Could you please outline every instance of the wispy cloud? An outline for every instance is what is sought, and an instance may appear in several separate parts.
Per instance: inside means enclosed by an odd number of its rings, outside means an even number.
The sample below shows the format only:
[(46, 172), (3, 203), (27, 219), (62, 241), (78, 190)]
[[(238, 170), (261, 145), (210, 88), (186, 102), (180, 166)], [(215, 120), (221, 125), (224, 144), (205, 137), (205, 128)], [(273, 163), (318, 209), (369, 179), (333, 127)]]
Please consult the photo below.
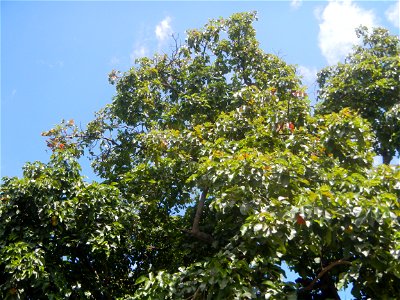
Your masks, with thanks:
[(172, 17), (167, 16), (156, 25), (154, 31), (155, 39), (151, 32), (152, 30), (148, 26), (143, 24), (137, 35), (138, 36), (131, 52), (130, 57), (131, 63), (134, 63), (137, 58), (148, 56), (150, 52), (154, 51), (154, 41), (156, 41), (158, 45), (158, 51), (162, 47), (169, 37), (173, 34), (173, 30), (171, 25)]
[(303, 0), (291, 0), (290, 6), (295, 9), (299, 8), (302, 4)]
[(17, 93), (17, 89), (13, 89), (11, 93), (11, 97), (13, 98), (16, 94)]
[(385, 14), (388, 21), (392, 23), (394, 26), (399, 28), (399, 21), (400, 17), (399, 15), (400, 7), (399, 5), (400, 1), (397, 1), (396, 3), (392, 5), (386, 10)]
[(142, 57), (148, 56), (148, 54), (149, 52), (147, 47), (143, 44), (141, 44), (137, 43), (134, 48), (131, 54), (130, 55), (131, 62), (134, 63), (135, 59)]
[(163, 19), (160, 23), (156, 25), (155, 31), (156, 37), (159, 42), (162, 42), (166, 40), (173, 32), (171, 25), (171, 19), (168, 15), (167, 17)]
[(316, 10), (316, 14), (319, 21), (319, 46), (322, 54), (330, 65), (335, 64), (346, 56), (351, 50), (353, 45), (359, 42), (355, 33), (355, 29), (361, 25), (369, 27), (374, 27), (377, 25), (375, 16), (373, 11), (365, 10), (354, 3), (350, 0), (330, 0), (327, 6), (321, 10)]
[(59, 60), (55, 61), (49, 61), (41, 59), (36, 62), (38, 63), (52, 69), (55, 68), (62, 68), (64, 65), (64, 61)]
[(302, 80), (305, 85), (309, 87), (310, 87), (315, 83), (317, 76), (317, 72), (318, 72), (317, 68), (313, 67), (308, 67), (303, 65), (299, 65), (297, 69), (298, 73), (302, 76)]

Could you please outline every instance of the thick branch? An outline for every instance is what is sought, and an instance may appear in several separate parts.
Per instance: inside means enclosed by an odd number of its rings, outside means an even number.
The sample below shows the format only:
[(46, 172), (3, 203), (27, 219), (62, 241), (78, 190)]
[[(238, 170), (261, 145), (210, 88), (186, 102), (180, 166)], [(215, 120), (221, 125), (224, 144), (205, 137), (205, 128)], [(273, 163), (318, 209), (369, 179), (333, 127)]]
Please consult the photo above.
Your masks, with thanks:
[(383, 155), (382, 153), (383, 163), (384, 164), (389, 165), (393, 157), (390, 153), (384, 153)]
[(212, 236), (204, 232), (201, 232), (199, 226), (200, 221), (205, 202), (206, 197), (208, 192), (208, 187), (202, 191), (202, 192), (199, 199), (196, 210), (195, 216), (193, 222), (192, 229), (190, 230), (183, 230), (183, 232), (185, 232), (200, 240), (210, 244), (214, 241), (213, 240)]
[(204, 232), (199, 231), (195, 232), (191, 231), (193, 230), (181, 229), (182, 232), (187, 234), (199, 240), (209, 244), (212, 244), (214, 240), (212, 236), (211, 235)]
[(200, 196), (196, 211), (194, 219), (192, 228), (192, 232), (199, 232), (199, 225), (203, 209), (205, 201), (208, 191), (208, 187), (206, 187), (202, 192)]
[(302, 290), (312, 290), (316, 282), (323, 277), (325, 273), (326, 273), (333, 268), (338, 265), (342, 265), (346, 264), (347, 265), (351, 265), (351, 261), (350, 263), (349, 261), (342, 259), (339, 260), (331, 263), (330, 264), (321, 270), (321, 271), (313, 281), (306, 287)]

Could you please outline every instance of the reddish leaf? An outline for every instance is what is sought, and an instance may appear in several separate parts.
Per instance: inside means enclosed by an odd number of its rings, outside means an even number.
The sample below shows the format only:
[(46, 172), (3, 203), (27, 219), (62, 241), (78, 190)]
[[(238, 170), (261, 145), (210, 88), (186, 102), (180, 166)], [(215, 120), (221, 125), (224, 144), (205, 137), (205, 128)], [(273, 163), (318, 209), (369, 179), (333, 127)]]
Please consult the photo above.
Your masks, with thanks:
[(289, 124), (289, 128), (292, 133), (293, 133), (293, 132), (295, 128), (294, 124), (291, 122)]
[(296, 223), (300, 225), (305, 225), (306, 223), (303, 217), (299, 214), (297, 214), (296, 217)]

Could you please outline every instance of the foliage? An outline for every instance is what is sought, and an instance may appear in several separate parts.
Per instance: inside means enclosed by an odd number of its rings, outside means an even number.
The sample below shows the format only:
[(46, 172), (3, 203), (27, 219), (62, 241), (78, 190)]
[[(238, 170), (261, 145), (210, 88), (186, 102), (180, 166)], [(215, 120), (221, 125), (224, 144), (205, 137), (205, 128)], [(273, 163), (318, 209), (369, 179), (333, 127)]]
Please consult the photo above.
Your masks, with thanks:
[(80, 169), (72, 150), (56, 148), (48, 165), (38, 162), (24, 166), (24, 177), (20, 179), (16, 178), (3, 178), (3, 184), (1, 188), (0, 225), (0, 299), (27, 298), (32, 299), (51, 298), (105, 298), (123, 293), (132, 283), (129, 277), (132, 265), (125, 253), (131, 248), (132, 223), (135, 219), (132, 208), (121, 196), (117, 188), (107, 185), (94, 183), (90, 184), (85, 183), (79, 173)]
[(377, 153), (383, 156), (385, 163), (389, 164), (396, 151), (400, 153), (400, 117), (399, 113), (400, 97), (400, 87), (399, 83), (400, 73), (400, 45), (398, 36), (391, 36), (387, 30), (380, 28), (374, 28), (370, 34), (367, 28), (361, 26), (357, 31), (358, 37), (362, 38), (363, 46), (356, 46), (353, 51), (346, 59), (345, 63), (340, 63), (335, 66), (325, 68), (318, 74), (319, 94), (320, 103), (317, 110), (318, 113), (328, 113), (340, 110), (345, 107), (349, 107), (355, 110), (370, 122), (377, 139), (374, 146)]
[[(54, 150), (50, 163), (27, 165), (23, 179), (3, 179), (1, 212), (2, 274), (0, 285), (4, 296), (17, 292), (21, 295), (28, 293), (38, 298), (45, 294), (56, 297), (150, 299), (284, 299), (296, 293), (299, 299), (338, 298), (337, 290), (351, 283), (356, 298), (392, 298), (400, 293), (400, 203), (400, 170), (388, 166), (372, 167), (374, 137), (367, 121), (348, 108), (330, 114), (311, 116), (307, 96), (301, 86), (294, 67), (259, 49), (252, 24), (256, 13), (241, 13), (226, 19), (211, 20), (203, 29), (189, 31), (185, 45), (177, 45), (172, 54), (139, 59), (134, 67), (122, 75), (115, 71), (110, 74), (110, 82), (116, 85), (117, 93), (112, 103), (100, 111), (84, 132), (79, 132), (70, 121), (46, 133), (50, 148)], [(104, 180), (102, 184), (83, 182), (75, 159), (88, 151), (95, 169)], [(296, 282), (286, 282), (283, 263), (300, 275)]]

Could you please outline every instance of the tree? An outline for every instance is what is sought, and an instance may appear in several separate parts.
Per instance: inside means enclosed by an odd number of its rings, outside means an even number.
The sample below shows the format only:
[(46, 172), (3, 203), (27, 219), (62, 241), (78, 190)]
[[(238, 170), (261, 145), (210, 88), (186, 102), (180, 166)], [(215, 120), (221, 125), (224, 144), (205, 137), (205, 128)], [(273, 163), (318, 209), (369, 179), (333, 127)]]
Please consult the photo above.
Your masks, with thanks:
[[(299, 282), (293, 287), (305, 297), (337, 298), (337, 288), (352, 282), (355, 296), (397, 295), (399, 286), (398, 185), (399, 171), (384, 167), (372, 171), (372, 138), (368, 123), (349, 109), (323, 116), (313, 117), (310, 113), (309, 103), (292, 66), (273, 55), (265, 53), (259, 48), (252, 25), (255, 13), (234, 14), (230, 19), (211, 20), (203, 29), (189, 31), (186, 43), (177, 46), (172, 54), (139, 59), (136, 66), (121, 76), (114, 71), (109, 80), (116, 85), (117, 93), (112, 103), (102, 110), (82, 135), (82, 142), (92, 150), (95, 169), (107, 180), (116, 182), (123, 195), (134, 202), (142, 219), (152, 219), (151, 231), (163, 232), (167, 242), (152, 241), (155, 248), (152, 259), (159, 262), (151, 265), (147, 275), (138, 278), (134, 298), (193, 298), (215, 298), (220, 299), (270, 297), (281, 299), (290, 287), (282, 278), (282, 262), (300, 274)], [(182, 220), (178, 227), (173, 223), (177, 218)]]
[[(86, 239), (88, 257), (95, 249), (103, 259), (98, 259), (90, 278), (78, 296), (85, 297), (85, 290), (95, 296), (135, 299), (255, 299), (260, 298), (283, 299), (295, 293), (299, 299), (338, 299), (337, 289), (353, 282), (353, 293), (357, 298), (396, 297), (400, 292), (399, 170), (386, 166), (372, 168), (373, 136), (368, 122), (347, 108), (337, 113), (311, 116), (309, 102), (296, 75), (296, 70), (276, 56), (264, 53), (259, 47), (252, 24), (256, 17), (255, 13), (240, 13), (226, 19), (211, 20), (203, 29), (189, 31), (185, 43), (176, 47), (172, 54), (139, 59), (134, 67), (122, 75), (115, 71), (110, 74), (110, 82), (116, 84), (117, 95), (81, 133), (66, 123), (46, 133), (50, 147), (55, 150), (54, 159), (46, 169), (62, 173), (55, 182), (62, 181), (64, 155), (71, 153), (77, 158), (87, 149), (95, 169), (104, 180), (101, 184), (79, 184), (79, 189), (63, 188), (47, 190), (48, 184), (39, 185), (49, 194), (55, 195), (64, 190), (74, 192), (62, 198), (37, 197), (51, 203), (75, 203), (86, 208), (86, 201), (108, 216), (83, 231), (95, 234), (99, 227), (109, 228), (113, 235), (104, 233), (104, 243)], [(14, 213), (22, 191), (37, 188), (26, 171), (21, 186), (20, 179), (7, 179), (2, 193), (1, 220), (7, 220), (3, 216)], [(114, 268), (113, 289), (92, 274), (104, 275), (106, 266)], [(9, 273), (0, 283), (1, 289), (6, 290), (26, 283), (10, 278)], [(298, 282), (286, 282), (282, 263), (299, 274)], [(67, 257), (64, 264), (76, 264), (64, 250), (54, 257)], [(78, 215), (85, 216), (91, 211), (87, 210), (81, 214), (69, 214), (71, 221)], [(9, 231), (3, 231), (1, 241), (10, 239)], [(72, 281), (64, 280), (63, 285), (72, 290)], [(76, 175), (72, 181), (74, 187), (82, 180)], [(8, 260), (0, 265), (5, 270), (10, 268)], [(14, 227), (24, 221), (21, 217), (15, 221)], [(117, 216), (118, 225), (111, 222)], [(35, 238), (44, 234), (34, 233)]]
[[(125, 294), (129, 286), (133, 283), (129, 276), (132, 266), (127, 254), (132, 245), (132, 224), (136, 218), (131, 206), (122, 198), (118, 189), (110, 185), (94, 183), (85, 183), (79, 173), (80, 167), (77, 161), (78, 151), (73, 145), (67, 145), (64, 141), (53, 138), (48, 143), (53, 152), (49, 163), (28, 163), (24, 168), (23, 178), (4, 178), (1, 189), (0, 220), (0, 299), (80, 299), (85, 298), (106, 299)], [(71, 121), (46, 134), (71, 129), (76, 130)]]
[(398, 36), (391, 36), (387, 30), (380, 28), (374, 28), (370, 34), (366, 27), (360, 27), (356, 32), (358, 37), (362, 39), (362, 45), (354, 47), (353, 52), (346, 58), (345, 63), (339, 63), (335, 66), (324, 68), (318, 75), (317, 81), (320, 87), (318, 99), (322, 101), (317, 108), (317, 113), (324, 113), (337, 112), (345, 107), (349, 107), (358, 112), (363, 117), (369, 121), (376, 136), (376, 141), (374, 145), (375, 151), (382, 156), (385, 164), (389, 164), (396, 152), (400, 153), (400, 87), (399, 83), (400, 71), (400, 45)]

